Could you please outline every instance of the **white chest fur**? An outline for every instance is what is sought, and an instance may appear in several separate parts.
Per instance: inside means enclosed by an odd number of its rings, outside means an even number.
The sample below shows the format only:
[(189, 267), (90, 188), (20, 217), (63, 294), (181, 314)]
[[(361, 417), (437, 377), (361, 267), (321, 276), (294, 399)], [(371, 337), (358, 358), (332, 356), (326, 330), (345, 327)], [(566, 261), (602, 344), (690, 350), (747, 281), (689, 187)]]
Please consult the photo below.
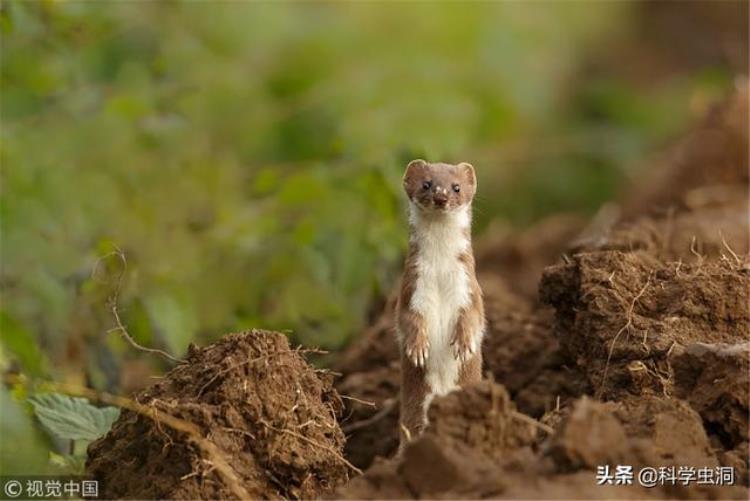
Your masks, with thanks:
[(444, 395), (457, 387), (459, 363), (454, 356), (450, 342), (460, 310), (471, 302), (470, 282), (465, 266), (459, 259), (460, 255), (470, 249), (470, 242), (467, 237), (471, 215), (468, 207), (453, 213), (430, 215), (423, 214), (412, 205), (410, 215), (413, 231), (412, 238), (416, 240), (418, 248), (417, 261), (417, 279), (409, 307), (421, 314), (425, 321), (430, 349), (425, 368), (426, 380), (434, 395)]

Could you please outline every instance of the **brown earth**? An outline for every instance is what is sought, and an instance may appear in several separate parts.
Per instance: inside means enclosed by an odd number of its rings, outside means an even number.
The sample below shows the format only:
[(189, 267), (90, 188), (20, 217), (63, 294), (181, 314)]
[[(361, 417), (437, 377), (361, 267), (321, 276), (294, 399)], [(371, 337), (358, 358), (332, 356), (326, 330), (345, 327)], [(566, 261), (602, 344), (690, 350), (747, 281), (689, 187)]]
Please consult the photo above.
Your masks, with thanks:
[(675, 348), (694, 342), (740, 343), (747, 339), (750, 316), (747, 293), (750, 289), (750, 275), (740, 262), (725, 260), (693, 265), (674, 263), (663, 263), (643, 252), (600, 251), (573, 255), (571, 263), (549, 267), (540, 285), (544, 301), (557, 308), (557, 333), (566, 357), (571, 360), (584, 372), (597, 397), (609, 399), (648, 393), (669, 396), (673, 391), (673, 377), (668, 358)]
[[(336, 421), (343, 404), (332, 386), (333, 375), (314, 370), (297, 351), (290, 349), (286, 335), (256, 330), (247, 333), (227, 335), (220, 342), (203, 348), (191, 347), (186, 359), (156, 384), (136, 395), (135, 400), (169, 415), (198, 425), (202, 435), (215, 445), (249, 495), (254, 498), (308, 498), (319, 497), (347, 480), (349, 469), (342, 459), (344, 436)], [(103, 498), (178, 499), (214, 499), (234, 497), (225, 480), (216, 470), (211, 458), (206, 456), (189, 437), (142, 415), (124, 411), (109, 433), (90, 445), (86, 472), (98, 481)]]
[(666, 468), (674, 466), (715, 468), (719, 463), (697, 413), (685, 401), (652, 397), (615, 403), (600, 403), (585, 397), (577, 400), (551, 436), (516, 410), (503, 386), (486, 381), (465, 390), (436, 399), (429, 412), (430, 425), (422, 436), (410, 443), (401, 457), (388, 460), (380, 459), (362, 476), (355, 478), (335, 493), (335, 497), (350, 499), (420, 499), (506, 498), (511, 499), (589, 498), (594, 499), (693, 498), (744, 499), (748, 491), (740, 486), (721, 487), (677, 484), (647, 489), (638, 485), (597, 485), (595, 478), (596, 467), (602, 465), (631, 465), (636, 473), (641, 467)]

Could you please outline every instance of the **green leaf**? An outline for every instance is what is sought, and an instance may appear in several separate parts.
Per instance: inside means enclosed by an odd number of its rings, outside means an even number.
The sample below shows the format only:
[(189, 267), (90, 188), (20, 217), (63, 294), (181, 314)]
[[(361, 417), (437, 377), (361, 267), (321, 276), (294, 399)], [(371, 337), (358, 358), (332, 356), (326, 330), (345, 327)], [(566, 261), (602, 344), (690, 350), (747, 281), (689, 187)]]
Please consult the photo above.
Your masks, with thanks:
[(120, 409), (113, 407), (98, 408), (90, 404), (87, 399), (68, 396), (54, 393), (31, 396), (28, 400), (32, 403), (36, 415), (47, 430), (61, 439), (82, 440), (95, 440), (108, 432), (114, 422), (119, 417)]

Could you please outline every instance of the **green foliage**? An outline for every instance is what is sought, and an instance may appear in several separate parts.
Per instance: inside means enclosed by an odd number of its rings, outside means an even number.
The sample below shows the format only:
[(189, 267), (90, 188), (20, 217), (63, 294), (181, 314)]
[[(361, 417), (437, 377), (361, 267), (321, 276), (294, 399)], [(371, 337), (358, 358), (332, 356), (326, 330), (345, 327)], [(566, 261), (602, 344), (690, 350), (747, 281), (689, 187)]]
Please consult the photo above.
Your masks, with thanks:
[(55, 393), (47, 393), (31, 396), (29, 400), (33, 406), (35, 414), (45, 428), (56, 437), (65, 440), (81, 440), (92, 441), (106, 434), (119, 416), (120, 410), (115, 407), (107, 407), (101, 408), (93, 406), (84, 398), (73, 397)]
[(0, 331), (2, 334), (3, 343), (8, 350), (20, 363), (23, 369), (29, 374), (36, 376), (42, 375), (46, 369), (46, 358), (39, 348), (32, 333), (26, 329), (18, 322), (8, 316), (4, 311), (0, 310)]
[[(119, 360), (121, 347), (105, 333), (113, 324), (104, 307), (121, 270), (113, 266), (95, 280), (89, 276), (97, 260), (118, 245), (129, 258), (121, 298), (123, 317), (138, 339), (182, 355), (190, 341), (207, 341), (226, 331), (256, 326), (292, 330), (297, 342), (339, 347), (361, 328), (368, 305), (394, 282), (405, 241), (404, 206), (399, 184), (403, 164), (414, 156), (468, 160), (485, 145), (521, 137), (557, 107), (555, 88), (546, 83), (573, 68), (571, 47), (586, 42), (614, 19), (615, 10), (554, 8), (560, 19), (537, 7), (519, 9), (506, 5), (429, 7), (430, 23), (423, 22), (427, 6), (408, 5), (397, 11), (374, 5), (156, 4), (141, 5), (74, 3), (10, 3), (4, 11), (3, 92), (0, 98), (4, 118), (2, 207), (3, 279), (14, 287), (5, 291), (5, 321), (31, 332), (51, 353), (62, 354), (71, 337), (89, 354), (107, 349)], [(476, 161), (482, 173), (498, 167)], [(72, 363), (55, 355), (53, 367)]]

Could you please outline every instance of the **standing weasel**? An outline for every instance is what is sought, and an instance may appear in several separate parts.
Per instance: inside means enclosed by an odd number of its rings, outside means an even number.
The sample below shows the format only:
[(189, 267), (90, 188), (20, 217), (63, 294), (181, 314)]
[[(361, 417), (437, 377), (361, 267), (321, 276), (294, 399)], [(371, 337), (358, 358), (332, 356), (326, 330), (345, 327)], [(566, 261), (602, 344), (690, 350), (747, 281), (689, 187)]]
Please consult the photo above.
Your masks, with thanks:
[(474, 168), (468, 162), (455, 165), (414, 160), (408, 164), (403, 180), (404, 188), (409, 200), (410, 240), (396, 311), (396, 326), (401, 349), (401, 443), (421, 432), (426, 423), (426, 412), (432, 398), (481, 379), (481, 345), (485, 327), (482, 293), (475, 275), (475, 266), (471, 243), (471, 217), (472, 201), (477, 188)]

